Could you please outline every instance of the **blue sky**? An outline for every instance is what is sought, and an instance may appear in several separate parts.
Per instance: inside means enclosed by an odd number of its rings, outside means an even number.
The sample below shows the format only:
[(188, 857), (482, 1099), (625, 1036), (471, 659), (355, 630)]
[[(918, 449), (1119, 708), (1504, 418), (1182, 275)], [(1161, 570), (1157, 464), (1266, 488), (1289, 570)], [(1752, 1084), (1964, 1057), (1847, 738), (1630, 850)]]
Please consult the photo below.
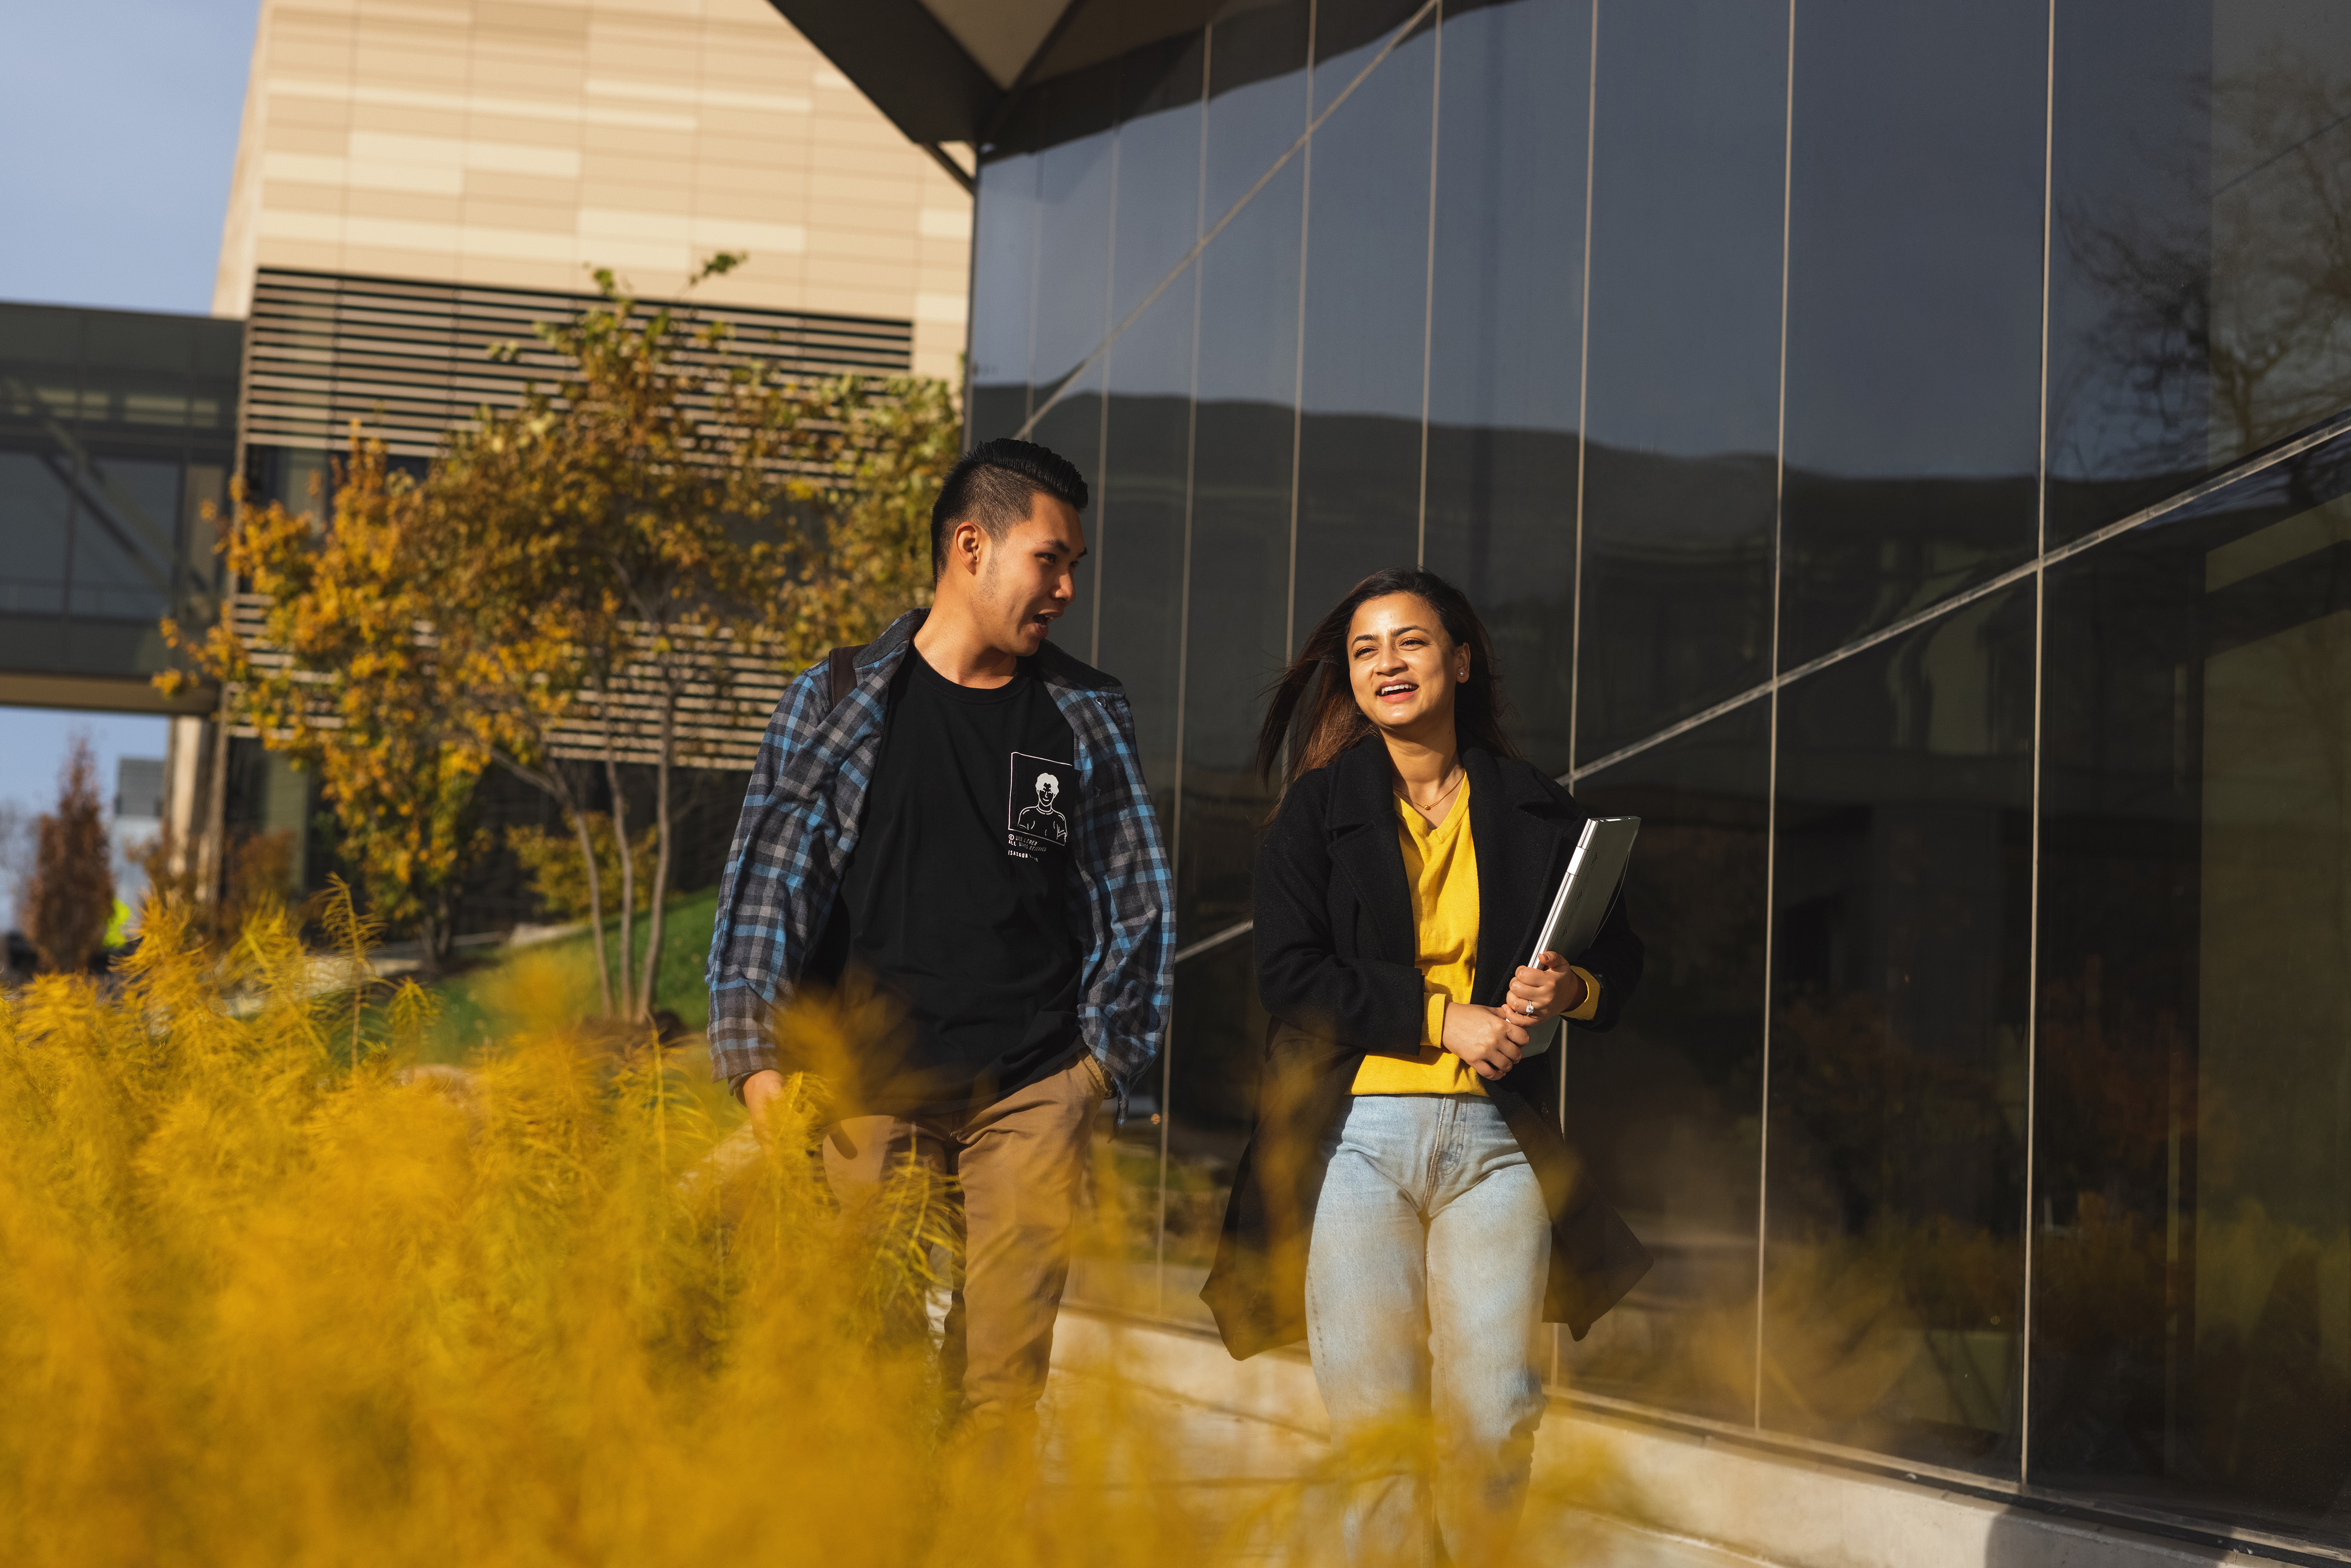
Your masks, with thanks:
[[(208, 312), (259, 0), (7, 0), (0, 68), (0, 299), (195, 313)], [(69, 735), (88, 731), (99, 753), (103, 790), (111, 799), (116, 757), (163, 755), (164, 720), (0, 708), (0, 800), (37, 810), (51, 803)]]
[(0, 298), (197, 313), (208, 311), (257, 14), (257, 0), (73, 0), (69, 5), (13, 0), (5, 6), (5, 47), (0, 52)]

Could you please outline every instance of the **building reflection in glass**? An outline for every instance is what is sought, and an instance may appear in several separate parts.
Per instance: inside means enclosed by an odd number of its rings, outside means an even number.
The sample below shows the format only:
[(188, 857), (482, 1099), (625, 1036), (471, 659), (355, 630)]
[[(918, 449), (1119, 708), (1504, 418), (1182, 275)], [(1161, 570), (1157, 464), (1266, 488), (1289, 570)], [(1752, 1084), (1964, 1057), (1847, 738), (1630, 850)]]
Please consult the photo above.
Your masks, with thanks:
[(1577, 669), (1577, 757), (1595, 758), (1762, 682), (1771, 673), (1784, 213), (1788, 9), (1743, 0), (1671, 0), (1666, 5), (1606, 7), (1598, 32), (1592, 205), (1593, 318), (1585, 363), (1590, 442), (1584, 452), (1583, 612), (1589, 623)]
[(2351, 295), (2344, 291), (2351, 13), (2320, 0), (1865, 5), (1763, 0), (1447, 0), (1420, 20), (1392, 0), (1244, 0), (1198, 31), (1024, 89), (979, 178), (973, 434), (1029, 429), (1096, 476), (1098, 560), (1063, 635), (1123, 680), (1175, 845), (1181, 963), (1164, 1074), (1103, 1149), (1117, 1236), (1079, 1286), (1091, 1299), (1195, 1321), (1263, 1049), (1249, 930), (1252, 857), (1272, 800), (1249, 767), (1264, 689), (1311, 617), (1372, 566), (1419, 559), (1468, 587), (1498, 632), (1517, 736), (1590, 807), (1646, 821), (1627, 894), (1650, 969), (1621, 1028), (1567, 1040), (1562, 1113), (1599, 1182), (1656, 1255), (1651, 1277), (1556, 1365), (1567, 1391), (2034, 1491), (2351, 1546), (2351, 530), (2330, 423), (2351, 413)]
[(2013, 1470), (2022, 1292), (2033, 686), (2033, 595), (2024, 587), (1992, 595), (1789, 686), (1780, 696), (1761, 1419), (1781, 1429), (1965, 1468)]
[(2035, 547), (2048, 9), (2040, 0), (1929, 0), (1891, 7), (1860, 0), (1809, 0), (1796, 9), (1791, 101), (1781, 667), (1794, 666), (2029, 559)]
[(2209, 0), (2095, 1), (2057, 10), (2053, 155), (2049, 426), (2049, 538), (2058, 543), (2132, 514), (2198, 478), (2320, 423), (2351, 403), (2351, 15), (2321, 0), (2216, 5)]
[(2351, 1499), (2351, 459), (2330, 448), (2190, 516), (2123, 537), (2051, 572), (2044, 679), (2050, 727), (2044, 764), (2032, 1418), (2034, 1471), (2052, 1484), (2212, 1502), (2295, 1530), (2342, 1518)]
[(1643, 822), (1625, 894), (1650, 955), (1635, 1009), (1606, 1035), (1571, 1030), (1566, 1042), (1565, 1125), (1604, 1188), (1657, 1260), (1633, 1295), (1579, 1343), (1562, 1336), (1562, 1371), (1572, 1386), (1745, 1424), (1753, 1416), (1758, 1196), (1761, 1183), (1771, 704), (1760, 699), (1580, 780), (1576, 799), (1595, 814), (1639, 816)]
[(1308, 170), (1293, 616), (1300, 634), (1363, 575), (1387, 564), (1417, 559), (1420, 549), (1420, 432), (1426, 388), (1430, 172), (1437, 47), (1435, 29), (1422, 26), (1339, 101), (1388, 42), (1388, 33), (1419, 8), (1408, 0), (1325, 0), (1318, 7), (1311, 88), (1316, 110), (1332, 108), (1313, 142)]
[(1558, 369), (1577, 360), (1583, 335), (1581, 279), (1587, 162), (1585, 118), (1558, 110), (1558, 83), (1589, 72), (1591, 18), (1585, 5), (1485, 6), (1447, 18), (1442, 35), (1421, 556), (1428, 567), (1464, 587), (1484, 612), (1516, 707), (1516, 739), (1527, 754), (1557, 771), (1569, 764), (1574, 688), (1575, 499), (1580, 387)]

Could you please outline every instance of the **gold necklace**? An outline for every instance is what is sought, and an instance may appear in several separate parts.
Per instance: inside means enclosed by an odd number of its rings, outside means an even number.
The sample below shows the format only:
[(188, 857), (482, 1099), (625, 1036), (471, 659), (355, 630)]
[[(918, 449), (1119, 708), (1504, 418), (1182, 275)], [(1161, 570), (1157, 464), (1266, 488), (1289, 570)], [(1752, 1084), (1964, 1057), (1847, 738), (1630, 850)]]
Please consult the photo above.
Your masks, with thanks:
[(1466, 779), (1466, 770), (1457, 763), (1454, 781), (1425, 806), (1413, 800), (1407, 788), (1403, 788), (1403, 781), (1399, 779), (1399, 792), (1411, 807), (1425, 818), (1433, 810), (1443, 804), (1459, 787)]

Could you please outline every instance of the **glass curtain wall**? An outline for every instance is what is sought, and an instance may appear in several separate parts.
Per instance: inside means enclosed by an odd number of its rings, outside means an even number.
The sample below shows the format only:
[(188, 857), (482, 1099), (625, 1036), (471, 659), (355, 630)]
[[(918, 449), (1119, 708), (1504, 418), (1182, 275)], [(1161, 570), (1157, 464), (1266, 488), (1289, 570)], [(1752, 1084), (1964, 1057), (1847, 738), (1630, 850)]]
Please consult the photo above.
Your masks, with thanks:
[(1581, 1343), (1559, 1335), (1556, 1377), (1577, 1396), (1936, 1474), (2340, 1549), (2351, 1540), (2351, 14), (2326, 0), (2010, 0), (1886, 7), (1835, 0), (1251, 0), (1193, 35), (1025, 91), (980, 170), (970, 413), (974, 438), (1020, 432), (1065, 451), (1095, 478), (1090, 600), (1063, 635), (1124, 682), (1177, 864), (1179, 956), (1170, 1051), (1107, 1145), (1117, 1230), (1078, 1289), (1098, 1302), (1195, 1320), (1264, 1038), (1249, 943), (1252, 854), (1272, 797), (1251, 768), (1265, 686), (1328, 603), (1373, 566), (1419, 561), (1467, 588), (1497, 632), (1520, 744), (1595, 810), (1645, 820), (1626, 895), (1650, 965), (1618, 1030), (1569, 1037), (1561, 1117), (1657, 1266)]
[(225, 501), (235, 423), (243, 323), (199, 318), (0, 304), (0, 668), (28, 673), (133, 678), (159, 673), (169, 660), (157, 623), (168, 614), (193, 623), (208, 619), (216, 568), (204, 507)]

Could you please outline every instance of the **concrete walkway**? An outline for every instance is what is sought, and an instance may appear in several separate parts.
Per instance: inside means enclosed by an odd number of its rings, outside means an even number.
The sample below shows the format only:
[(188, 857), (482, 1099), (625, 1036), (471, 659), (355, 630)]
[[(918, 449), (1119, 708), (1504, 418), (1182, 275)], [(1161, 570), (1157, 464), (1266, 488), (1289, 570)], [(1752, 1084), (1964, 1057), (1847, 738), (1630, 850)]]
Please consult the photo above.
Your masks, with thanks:
[[(1151, 1479), (1204, 1539), (1222, 1543), (1214, 1561), (1230, 1563), (1337, 1564), (1340, 1504), (1335, 1489), (1319, 1479), (1327, 1452), (1321, 1406), (1302, 1359), (1265, 1357), (1243, 1365), (1206, 1354), (1183, 1336), (1065, 1310), (1057, 1339), (1054, 1374), (1043, 1411), (1047, 1476), (1070, 1474), (1067, 1434), (1089, 1429), (1102, 1401), (1116, 1402), (1118, 1430), (1149, 1434)], [(1756, 1568), (1765, 1561), (1673, 1534), (1588, 1506), (1593, 1488), (1581, 1457), (1556, 1440), (1539, 1443), (1534, 1491), (1515, 1561), (1531, 1568)], [(1114, 1475), (1100, 1485), (1142, 1485), (1143, 1477)]]
[[(1554, 1399), (1537, 1435), (1532, 1494), (1512, 1561), (1518, 1564), (1614, 1568), (2199, 1568), (2235, 1563), (2318, 1560), (2294, 1544), (2151, 1536), (2134, 1522), (2011, 1502), (1979, 1486), (1948, 1485), (1927, 1474), (1756, 1444), (1744, 1433), (1645, 1419), (1591, 1400), (1574, 1405)], [(1120, 1441), (1047, 1455), (1066, 1485), (1130, 1486), (1186, 1536), (1215, 1543), (1199, 1561), (1313, 1565), (1336, 1563), (1339, 1536), (1336, 1489), (1324, 1480), (1324, 1413), (1304, 1355), (1286, 1350), (1234, 1363), (1211, 1331), (1065, 1306), (1057, 1332), (1047, 1432), (1103, 1430), (1087, 1401), (1123, 1400), (1110, 1427)], [(1125, 1456), (1109, 1468), (1089, 1462), (1107, 1447)]]

